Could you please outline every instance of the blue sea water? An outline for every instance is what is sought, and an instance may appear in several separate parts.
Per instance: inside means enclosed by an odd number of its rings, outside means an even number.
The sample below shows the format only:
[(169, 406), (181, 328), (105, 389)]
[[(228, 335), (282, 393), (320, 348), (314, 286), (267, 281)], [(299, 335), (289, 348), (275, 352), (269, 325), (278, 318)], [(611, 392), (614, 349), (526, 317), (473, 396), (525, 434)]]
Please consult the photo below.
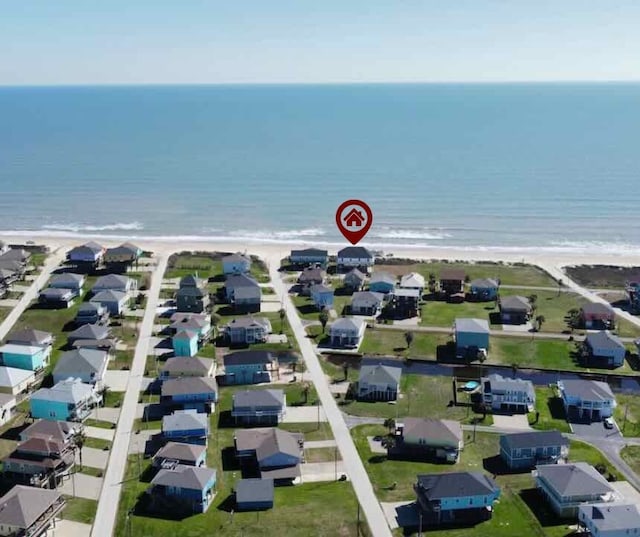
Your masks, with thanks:
[(373, 208), (374, 224), (364, 242), (375, 245), (447, 246), (467, 248), (512, 248), (632, 251), (640, 247), (640, 84), (496, 84), (259, 86), (0, 87), (0, 230), (57, 233), (86, 233), (127, 236), (169, 236), (250, 238), (255, 240), (343, 242), (335, 226), (334, 211), (344, 199), (361, 198)]

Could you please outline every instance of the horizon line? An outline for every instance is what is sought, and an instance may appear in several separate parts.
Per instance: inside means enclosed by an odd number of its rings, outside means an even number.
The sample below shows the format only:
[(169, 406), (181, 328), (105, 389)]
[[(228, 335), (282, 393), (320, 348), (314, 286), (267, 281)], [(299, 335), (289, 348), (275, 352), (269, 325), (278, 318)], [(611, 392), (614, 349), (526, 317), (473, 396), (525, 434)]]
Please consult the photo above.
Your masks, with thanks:
[(205, 87), (236, 86), (366, 86), (435, 85), (541, 85), (618, 84), (640, 84), (640, 78), (636, 79), (620, 79), (600, 80), (586, 79), (564, 80), (560, 79), (538, 80), (491, 80), (487, 81), (477, 80), (407, 81), (336, 81), (314, 82), (277, 82), (252, 81), (242, 82), (89, 82), (67, 83), (30, 83), (24, 84), (0, 83), (0, 89), (11, 88), (53, 88), (128, 87), (188, 87), (201, 86)]

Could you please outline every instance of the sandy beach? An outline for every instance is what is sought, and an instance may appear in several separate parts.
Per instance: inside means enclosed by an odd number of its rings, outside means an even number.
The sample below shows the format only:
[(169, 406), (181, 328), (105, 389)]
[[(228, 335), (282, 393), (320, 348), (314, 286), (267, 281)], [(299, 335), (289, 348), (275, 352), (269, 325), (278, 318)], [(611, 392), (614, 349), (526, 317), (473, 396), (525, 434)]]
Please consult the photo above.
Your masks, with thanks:
[[(256, 255), (271, 262), (287, 257), (291, 249), (312, 247), (327, 248), (330, 254), (334, 254), (340, 249), (349, 245), (346, 241), (343, 245), (307, 241), (298, 243), (286, 242), (237, 242), (225, 240), (218, 241), (205, 238), (201, 240), (185, 240), (180, 237), (131, 237), (107, 237), (89, 234), (66, 236), (51, 234), (36, 233), (32, 237), (27, 234), (15, 235), (0, 235), (0, 239), (8, 244), (23, 244), (27, 241), (32, 241), (37, 244), (45, 244), (53, 250), (60, 249), (64, 251), (89, 240), (94, 240), (107, 247), (115, 246), (126, 241), (131, 241), (146, 250), (152, 251), (157, 255), (169, 255), (175, 252), (186, 251), (207, 251), (244, 252)], [(542, 266), (559, 268), (566, 265), (600, 264), (623, 266), (631, 266), (640, 265), (640, 250), (637, 255), (608, 253), (569, 252), (560, 250), (556, 252), (539, 252), (530, 248), (510, 249), (475, 250), (437, 247), (413, 248), (398, 247), (382, 249), (384, 256), (391, 255), (397, 258), (407, 258), (421, 260), (439, 259), (458, 260), (472, 262), (483, 261), (500, 262), (522, 262)], [(374, 245), (367, 245), (372, 249), (376, 249)]]

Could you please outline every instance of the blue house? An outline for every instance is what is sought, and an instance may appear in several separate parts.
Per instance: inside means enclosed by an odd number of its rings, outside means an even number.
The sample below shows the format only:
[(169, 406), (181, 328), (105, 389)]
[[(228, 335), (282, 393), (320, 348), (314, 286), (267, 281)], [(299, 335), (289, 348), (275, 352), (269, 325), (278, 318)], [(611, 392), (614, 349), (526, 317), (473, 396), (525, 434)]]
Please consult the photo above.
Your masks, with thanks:
[(460, 357), (470, 357), (474, 358), (477, 356), (479, 349), (483, 349), (487, 350), (489, 347), (489, 337), (490, 331), (488, 321), (483, 319), (465, 318), (460, 318), (455, 320), (454, 325), (454, 335), (456, 347), (456, 355)]
[(437, 526), (449, 524), (471, 524), (480, 522), (490, 519), (492, 515), (494, 502), (499, 498), (500, 490), (495, 481), (488, 476), (480, 472), (457, 472), (453, 473), (427, 474), (417, 476), (417, 483), (413, 486), (417, 497), (417, 505), (422, 515), (422, 521), (425, 526)]
[(269, 382), (271, 379), (270, 370), (277, 368), (276, 359), (269, 351), (239, 351), (224, 356), (223, 359), (225, 370), (225, 384), (254, 384), (264, 382)]
[(47, 287), (53, 288), (68, 289), (74, 291), (78, 295), (79, 295), (85, 282), (85, 276), (81, 274), (69, 273), (61, 273), (52, 276)]
[(496, 280), (487, 278), (477, 279), (470, 282), (470, 294), (472, 299), (476, 301), (492, 301), (497, 298), (499, 289), (499, 284)]
[(395, 288), (396, 282), (396, 278), (392, 275), (388, 273), (382, 271), (378, 272), (377, 271), (372, 273), (369, 284), (369, 291), (382, 293), (386, 294), (392, 292)]
[(229, 274), (238, 274), (247, 273), (250, 271), (251, 263), (250, 259), (242, 255), (236, 254), (231, 254), (233, 255), (226, 256), (222, 258), (223, 273), (226, 275)]
[(291, 250), (289, 260), (292, 265), (307, 265), (318, 264), (325, 267), (328, 262), (328, 251), (314, 248), (307, 248), (309, 249)]
[(216, 470), (205, 467), (197, 467), (178, 464), (172, 467), (160, 470), (151, 482), (150, 493), (153, 508), (164, 510), (170, 506), (172, 510), (196, 513), (203, 513), (207, 511), (215, 495), (214, 489), (216, 482)]
[(178, 442), (201, 445), (207, 445), (207, 441), (209, 429), (209, 422), (208, 415), (203, 413), (199, 413), (194, 409), (178, 410), (167, 416), (164, 416), (162, 420), (162, 434), (164, 438), (171, 441)]
[(196, 355), (198, 350), (198, 342), (199, 340), (198, 333), (193, 331), (182, 330), (172, 337), (172, 344), (175, 356), (186, 356), (191, 357)]
[(82, 421), (90, 414), (93, 407), (100, 403), (101, 398), (94, 390), (93, 386), (85, 384), (78, 380), (66, 380), (57, 383), (51, 388), (41, 388), (32, 395), (30, 401), (31, 417), (41, 419), (63, 421)]
[(569, 441), (559, 431), (552, 430), (548, 431), (540, 431), (505, 434), (500, 436), (500, 456), (509, 469), (530, 469), (539, 464), (545, 464), (566, 461), (569, 453)]
[(33, 346), (14, 344), (7, 344), (0, 347), (0, 353), (2, 356), (3, 365), (26, 370), (36, 371), (41, 369), (48, 364), (48, 352), (46, 348), (38, 346)]
[(589, 333), (586, 337), (584, 343), (584, 353), (589, 365), (595, 367), (619, 367), (623, 365), (626, 354), (626, 347), (619, 337), (607, 331), (599, 331), (601, 332)]
[(316, 307), (320, 310), (326, 308), (332, 308), (334, 299), (334, 291), (333, 289), (321, 284), (317, 284), (310, 287), (310, 294), (313, 301)]
[(558, 381), (557, 385), (560, 391), (568, 421), (576, 419), (582, 420), (587, 419), (591, 421), (600, 421), (605, 418), (611, 417), (617, 404), (615, 397), (608, 383), (601, 381), (577, 379), (567, 379)]
[(270, 478), (262, 479), (252, 478), (242, 479), (236, 482), (235, 489), (236, 508), (241, 511), (258, 511), (273, 508), (274, 500), (274, 480)]
[(218, 394), (218, 389), (215, 378), (209, 377), (182, 377), (168, 380), (162, 383), (160, 402), (170, 407), (176, 407), (184, 409), (195, 409), (200, 412), (209, 413), (213, 411)]

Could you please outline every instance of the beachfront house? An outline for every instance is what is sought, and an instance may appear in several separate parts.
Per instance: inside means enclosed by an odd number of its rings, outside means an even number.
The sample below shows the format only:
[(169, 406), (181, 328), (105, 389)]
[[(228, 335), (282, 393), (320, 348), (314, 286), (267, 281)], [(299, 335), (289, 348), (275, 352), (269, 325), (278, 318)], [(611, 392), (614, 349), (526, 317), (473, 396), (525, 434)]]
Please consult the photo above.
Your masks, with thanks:
[(418, 289), (404, 288), (395, 288), (391, 294), (391, 311), (395, 319), (403, 319), (417, 317), (420, 310), (421, 293)]
[(493, 505), (500, 496), (500, 489), (493, 479), (481, 472), (466, 472), (442, 473), (418, 475), (414, 490), (416, 494), (417, 504), (424, 526), (442, 526), (454, 524), (467, 525), (476, 524), (490, 519), (493, 512)]
[(33, 371), (39, 371), (48, 365), (49, 359), (49, 355), (47, 348), (39, 346), (32, 346), (13, 344), (6, 344), (0, 347), (0, 355), (4, 366)]
[(359, 292), (355, 292), (352, 297), (350, 307), (350, 311), (352, 315), (360, 315), (376, 317), (381, 313), (385, 296), (381, 293), (377, 293), (369, 291), (361, 291)]
[(238, 254), (232, 254), (222, 258), (223, 275), (236, 274), (242, 274), (250, 272), (251, 266), (251, 259), (246, 256)]
[(593, 329), (606, 330), (613, 329), (615, 325), (615, 312), (610, 306), (600, 303), (589, 302), (581, 307), (579, 312), (580, 326), (587, 329)]
[(580, 505), (591, 503), (613, 502), (620, 498), (615, 490), (599, 472), (592, 466), (584, 462), (578, 462), (570, 464), (558, 464), (538, 465), (532, 472), (536, 486), (557, 516), (564, 518), (576, 519)]
[(177, 464), (188, 466), (201, 467), (206, 465), (206, 447), (201, 445), (173, 442), (168, 442), (156, 452), (152, 460), (152, 466), (155, 468), (162, 468)]
[(578, 509), (578, 529), (587, 535), (599, 537), (627, 537), (631, 535), (640, 535), (640, 510), (638, 506), (632, 503), (620, 502), (606, 503), (588, 504), (580, 505)]
[(256, 312), (260, 311), (261, 299), (261, 289), (259, 283), (251, 277), (245, 274), (231, 274), (227, 278), (224, 285), (224, 291), (226, 299), (233, 307), (236, 312)]
[(342, 347), (346, 348), (357, 349), (363, 340), (366, 328), (366, 324), (363, 319), (351, 317), (341, 317), (332, 323), (329, 328), (330, 343), (332, 347)]
[(203, 313), (208, 307), (210, 303), (209, 294), (206, 288), (206, 281), (201, 279), (194, 275), (186, 275), (180, 281), (178, 290), (176, 293), (176, 308), (178, 312)]
[(216, 470), (211, 468), (177, 464), (166, 468), (161, 468), (152, 480), (148, 492), (151, 501), (150, 509), (165, 512), (169, 509), (173, 512), (202, 513), (206, 512), (215, 497)]
[(218, 388), (215, 378), (209, 377), (181, 377), (163, 381), (161, 388), (160, 403), (166, 407), (172, 409), (195, 409), (199, 412), (210, 414), (215, 410), (215, 404), (218, 398)]
[(225, 372), (224, 380), (226, 384), (255, 384), (263, 382), (270, 382), (271, 378), (271, 371), (277, 370), (277, 359), (268, 351), (261, 350), (259, 351), (240, 351), (228, 354), (223, 357)]
[(237, 481), (235, 485), (235, 497), (236, 509), (240, 511), (256, 511), (267, 510), (273, 508), (274, 502), (274, 479), (245, 478)]
[(47, 287), (61, 289), (68, 289), (74, 291), (77, 297), (82, 291), (82, 289), (85, 282), (85, 276), (81, 274), (71, 273), (62, 273), (58, 274), (54, 274), (51, 278)]
[(246, 316), (246, 317), (235, 318), (223, 327), (223, 334), (231, 345), (247, 345), (255, 343), (262, 343), (266, 342), (268, 337), (272, 332), (272, 327), (269, 319), (261, 317)]
[(460, 452), (463, 448), (463, 431), (459, 422), (451, 420), (428, 419), (407, 417), (400, 422), (396, 422), (395, 437), (395, 446), (389, 449), (389, 454), (399, 458), (419, 458), (434, 459), (454, 463), (458, 461)]
[(261, 479), (272, 478), (276, 484), (290, 484), (297, 479), (299, 479), (301, 474), (300, 465), (303, 460), (304, 446), (304, 436), (300, 433), (294, 433), (275, 428), (256, 428), (236, 430), (234, 436), (236, 455), (242, 467), (247, 468), (258, 468)]
[(344, 272), (345, 269), (358, 268), (364, 272), (368, 272), (368, 269), (374, 265), (374, 255), (367, 248), (359, 246), (349, 246), (338, 251), (337, 256), (337, 262), (338, 270)]
[(104, 291), (117, 291), (123, 293), (129, 293), (136, 290), (137, 286), (137, 281), (124, 275), (116, 274), (108, 274), (98, 278), (93, 286), (91, 290), (93, 295), (96, 295)]
[(361, 367), (358, 381), (357, 396), (358, 400), (379, 401), (389, 401), (397, 399), (402, 370), (400, 367), (388, 366), (379, 364), (377, 365), (364, 365)]
[(624, 364), (624, 360), (626, 355), (626, 348), (624, 344), (618, 336), (612, 334), (608, 331), (602, 331), (594, 333), (588, 333), (584, 341), (583, 348), (584, 357), (589, 366), (596, 367), (620, 367)]
[(0, 426), (1, 426), (9, 422), (14, 416), (17, 403), (15, 396), (7, 393), (0, 393)]
[(325, 267), (328, 262), (328, 251), (314, 248), (306, 248), (308, 249), (295, 250), (291, 250), (289, 258), (290, 264), (295, 266), (318, 265)]
[(164, 362), (159, 372), (159, 378), (162, 381), (174, 378), (187, 377), (214, 377), (216, 369), (216, 362), (212, 359), (195, 356), (196, 357), (171, 357)]
[(80, 269), (91, 271), (97, 268), (101, 265), (105, 250), (105, 248), (99, 244), (93, 241), (91, 241), (73, 248), (67, 253), (67, 260), (69, 264), (75, 266)]
[(467, 358), (471, 360), (476, 359), (481, 348), (486, 352), (489, 347), (489, 342), (490, 330), (488, 321), (484, 319), (466, 318), (457, 318), (454, 323), (454, 338), (456, 349), (456, 356)]
[(16, 485), (0, 498), (0, 533), (5, 536), (19, 536), (32, 537), (45, 536), (50, 534), (50, 529), (54, 527), (66, 504), (64, 497), (58, 490), (51, 490), (21, 485)]
[(197, 332), (186, 330), (181, 330), (172, 337), (172, 345), (175, 356), (183, 356), (192, 357), (197, 354), (199, 347), (199, 338)]
[(263, 390), (247, 390), (236, 392), (233, 396), (231, 413), (235, 423), (247, 425), (259, 424), (264, 425), (277, 425), (284, 417), (286, 410), (286, 396), (282, 389), (267, 389)]
[(101, 396), (97, 393), (92, 385), (83, 383), (78, 380), (64, 380), (56, 384), (51, 388), (40, 388), (30, 398), (31, 417), (49, 420), (74, 421), (83, 421), (91, 412), (93, 408), (101, 402)]
[(497, 298), (499, 290), (499, 283), (497, 280), (489, 278), (481, 278), (479, 279), (475, 279), (470, 282), (470, 298), (474, 301), (480, 302), (487, 301), (493, 301)]
[(77, 327), (89, 324), (107, 323), (109, 316), (109, 310), (99, 302), (85, 302), (80, 305), (75, 316), (74, 322)]
[(73, 304), (76, 293), (70, 289), (56, 288), (45, 288), (38, 294), (38, 300), (40, 307), (52, 309), (64, 309), (69, 308)]
[(0, 366), (0, 393), (6, 394), (15, 395), (28, 391), (29, 387), (35, 382), (35, 376), (34, 371), (11, 367)]
[(143, 253), (143, 250), (137, 246), (129, 242), (125, 242), (119, 246), (106, 249), (103, 259), (107, 268), (116, 272), (124, 272), (130, 266), (138, 262)]
[(525, 297), (517, 295), (508, 295), (510, 296), (501, 297), (499, 304), (501, 322), (504, 324), (518, 325), (527, 323), (530, 319), (532, 314), (532, 308), (529, 300)]
[(450, 268), (446, 268), (441, 271), (439, 283), (440, 291), (442, 293), (448, 298), (454, 297), (458, 295), (462, 294), (464, 300), (464, 285), (466, 277), (466, 272), (462, 269)]
[(315, 307), (319, 310), (325, 309), (325, 308), (329, 309), (333, 308), (334, 296), (334, 290), (331, 288), (324, 285), (318, 284), (320, 285), (313, 285), (310, 289), (311, 298), (314, 303)]
[(377, 292), (381, 293), (386, 294), (393, 292), (395, 288), (396, 282), (396, 278), (392, 275), (386, 272), (380, 271), (376, 271), (371, 274), (369, 285), (369, 290), (373, 292)]
[(161, 429), (163, 437), (169, 441), (200, 445), (206, 446), (209, 432), (209, 416), (204, 413), (199, 413), (194, 409), (176, 410), (171, 414), (163, 417)]
[(485, 407), (494, 411), (517, 413), (527, 413), (534, 410), (536, 398), (534, 387), (531, 381), (515, 378), (510, 378), (504, 377), (498, 374), (491, 374), (481, 378), (481, 384), (481, 402)]
[(68, 351), (63, 353), (58, 360), (52, 374), (54, 384), (69, 379), (78, 379), (87, 384), (93, 384), (99, 389), (102, 385), (109, 358), (107, 351), (83, 348)]
[(110, 336), (110, 329), (107, 325), (101, 324), (84, 324), (68, 334), (68, 344), (73, 345), (76, 341), (89, 340), (107, 340)]
[(124, 292), (112, 290), (107, 290), (96, 293), (90, 300), (91, 303), (100, 305), (108, 311), (110, 315), (117, 316), (123, 315), (129, 303), (129, 295)]
[(363, 289), (366, 279), (366, 275), (356, 268), (354, 268), (344, 275), (343, 283), (345, 287), (352, 291), (359, 291)]
[(568, 421), (581, 420), (596, 421), (600, 421), (605, 418), (612, 416), (617, 403), (614, 395), (608, 383), (601, 381), (578, 379), (564, 379), (557, 382)]
[(553, 464), (566, 462), (569, 454), (569, 440), (558, 431), (551, 430), (547, 431), (536, 431), (504, 434), (500, 435), (500, 456), (507, 467), (512, 470), (530, 469), (539, 464)]
[(405, 275), (401, 276), (399, 286), (401, 288), (412, 289), (416, 289), (422, 294), (425, 288), (425, 281), (424, 277), (420, 273), (412, 272)]

